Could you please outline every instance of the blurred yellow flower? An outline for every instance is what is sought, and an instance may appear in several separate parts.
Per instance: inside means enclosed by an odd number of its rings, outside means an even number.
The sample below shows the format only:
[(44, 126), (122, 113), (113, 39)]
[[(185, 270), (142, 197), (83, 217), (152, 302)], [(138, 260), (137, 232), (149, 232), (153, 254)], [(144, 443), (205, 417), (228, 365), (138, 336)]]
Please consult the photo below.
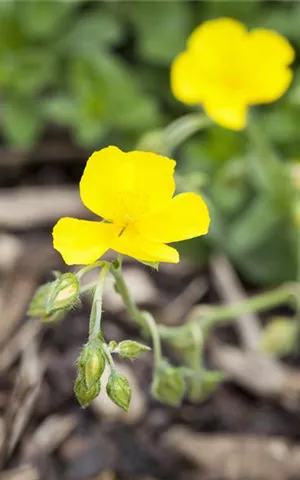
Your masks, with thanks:
[(94, 262), (110, 248), (117, 252), (131, 256), (141, 261), (178, 263), (179, 259), (178, 251), (166, 244), (199, 236), (207, 233), (210, 220), (206, 204), (199, 195), (192, 193), (183, 193), (173, 197), (175, 188), (174, 173), (175, 161), (157, 154), (139, 151), (125, 153), (116, 147), (110, 146), (92, 154), (87, 163), (80, 184), (80, 195), (85, 206), (105, 221), (88, 221), (71, 218), (63, 218), (58, 221), (53, 230), (54, 248), (58, 250), (67, 264), (89, 264)]
[(242, 23), (230, 18), (221, 18), (208, 21), (196, 28), (189, 38), (186, 50), (178, 55), (171, 66), (171, 85), (173, 93), (177, 99), (189, 105), (202, 105), (208, 116), (220, 125), (235, 130), (243, 129), (247, 122), (247, 109), (250, 105), (273, 102), (281, 97), (289, 86), (292, 80), (292, 71), (288, 66), (293, 62), (295, 54), (293, 48), (284, 37), (273, 31), (260, 28), (248, 32)]

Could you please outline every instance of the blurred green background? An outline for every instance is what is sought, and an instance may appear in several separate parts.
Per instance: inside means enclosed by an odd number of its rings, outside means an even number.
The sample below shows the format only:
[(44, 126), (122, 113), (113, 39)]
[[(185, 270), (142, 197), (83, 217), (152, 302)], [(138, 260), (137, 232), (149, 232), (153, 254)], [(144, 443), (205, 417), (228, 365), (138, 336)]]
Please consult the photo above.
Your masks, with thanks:
[[(169, 80), (170, 65), (177, 54), (184, 49), (187, 37), (196, 26), (206, 20), (223, 16), (229, 16), (244, 22), (248, 28), (260, 27), (271, 28), (288, 37), (296, 50), (300, 48), (300, 2), (269, 1), (102, 1), (0, 1), (0, 67), (1, 125), (2, 143), (17, 149), (31, 149), (41, 142), (52, 124), (61, 127), (72, 143), (89, 151), (114, 143), (125, 150), (134, 148), (145, 133), (162, 129), (173, 120), (189, 112), (189, 108), (178, 102), (171, 94)], [(212, 226), (209, 238), (188, 242), (182, 248), (197, 261), (206, 261), (212, 248), (227, 253), (244, 278), (256, 284), (270, 285), (294, 279), (297, 274), (298, 242), (294, 222), (270, 188), (262, 187), (258, 174), (251, 168), (250, 156), (260, 156), (263, 149), (257, 149), (245, 132), (233, 132), (214, 125), (188, 139), (174, 154), (179, 162), (179, 181), (184, 188), (204, 191), (211, 206)], [(295, 77), (292, 86), (286, 95), (274, 104), (258, 108), (253, 112), (255, 124), (275, 150), (291, 171), (294, 179), (300, 152), (300, 78), (296, 61), (294, 65)]]

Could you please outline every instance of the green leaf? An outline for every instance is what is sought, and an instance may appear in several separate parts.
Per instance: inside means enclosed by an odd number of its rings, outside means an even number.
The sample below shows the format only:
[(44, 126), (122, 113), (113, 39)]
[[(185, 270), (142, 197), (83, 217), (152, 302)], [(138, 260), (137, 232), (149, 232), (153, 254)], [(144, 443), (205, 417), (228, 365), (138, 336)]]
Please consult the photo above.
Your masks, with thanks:
[(265, 239), (272, 236), (274, 232), (278, 229), (281, 219), (277, 211), (269, 200), (263, 197), (258, 197), (244, 210), (230, 226), (227, 241), (230, 248), (233, 252), (244, 253), (259, 249), (261, 245), (265, 243)]
[(80, 53), (90, 55), (93, 53), (99, 55), (99, 49), (103, 48), (103, 45), (109, 45), (116, 44), (122, 39), (123, 31), (122, 25), (117, 19), (117, 18), (106, 11), (102, 4), (94, 4), (95, 6), (93, 10), (82, 14), (72, 26), (70, 30), (62, 39), (60, 43), (60, 48), (73, 55)]
[(191, 31), (193, 22), (190, 8), (188, 2), (174, 2), (167, 1), (163, 2), (126, 2), (123, 7), (123, 13), (134, 25), (136, 29), (138, 38), (138, 50), (142, 58), (149, 61), (164, 64), (170, 63), (177, 54), (184, 49), (188, 35)]
[(235, 264), (244, 276), (250, 280), (262, 284), (274, 284), (295, 278), (296, 269), (295, 254), (296, 256), (295, 231), (292, 221), (287, 217), (282, 218), (279, 214), (274, 204), (266, 199), (258, 198), (227, 229), (225, 239), (227, 251)]
[(43, 114), (46, 118), (59, 124), (72, 124), (74, 118), (77, 114), (76, 106), (70, 97), (66, 95), (62, 95), (58, 94), (58, 95), (46, 98), (42, 101), (41, 107)]
[(8, 99), (1, 107), (2, 111), (1, 126), (4, 135), (12, 146), (22, 148), (31, 148), (37, 140), (43, 128), (43, 122), (42, 124), (40, 113), (33, 99), (27, 100), (21, 98), (19, 99), (13, 98), (15, 99)]
[(25, 1), (17, 2), (16, 13), (18, 16), (20, 25), (28, 37), (36, 40), (39, 39), (49, 39), (59, 32), (62, 28), (66, 29), (68, 25), (68, 21), (71, 21), (72, 17), (72, 12), (80, 2), (77, 0), (69, 0), (59, 1), (45, 0), (41, 1), (33, 0), (27, 0)]
[(73, 118), (73, 127), (74, 135), (76, 139), (78, 144), (83, 147), (95, 147), (101, 143), (103, 139), (107, 132), (107, 128), (98, 121), (93, 119), (86, 118), (84, 115), (80, 115), (79, 111), (77, 116)]
[[(220, 0), (211, 0), (203, 2), (197, 2), (197, 6), (200, 14), (206, 19), (214, 18), (219, 17), (232, 17), (243, 22), (246, 22), (250, 27), (249, 22), (257, 22), (260, 17), (261, 2), (257, 0), (238, 1), (234, 0), (218, 1)], [(258, 26), (264, 25), (265, 28), (265, 23), (258, 23)]]
[[(52, 84), (55, 79), (56, 63), (55, 58), (49, 50), (33, 49), (34, 48), (15, 52), (10, 56), (3, 59), (2, 67), (0, 67), (0, 83), (7, 88), (8, 88), (16, 94), (23, 95), (32, 94), (37, 95), (39, 91)], [(6, 81), (5, 83), (3, 77), (1, 82), (1, 70), (6, 68)]]
[(71, 90), (77, 110), (77, 118), (74, 118), (74, 123), (77, 133), (84, 139), (92, 141), (100, 128), (119, 128), (126, 131), (131, 130), (137, 135), (139, 131), (149, 128), (157, 121), (158, 117), (156, 106), (152, 99), (143, 93), (137, 80), (124, 62), (102, 52), (99, 56), (92, 58), (81, 58), (72, 62), (69, 74), (69, 81)]
[(14, 0), (5, 0), (0, 2), (0, 12), (1, 16), (4, 15), (10, 14), (12, 13), (14, 8), (15, 8), (15, 4)]

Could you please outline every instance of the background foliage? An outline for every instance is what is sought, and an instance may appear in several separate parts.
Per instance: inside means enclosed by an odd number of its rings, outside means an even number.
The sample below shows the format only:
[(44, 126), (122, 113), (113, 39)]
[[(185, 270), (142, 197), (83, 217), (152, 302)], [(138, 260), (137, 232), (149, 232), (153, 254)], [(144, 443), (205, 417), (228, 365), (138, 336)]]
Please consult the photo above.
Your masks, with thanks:
[[(1, 127), (3, 142), (18, 148), (32, 148), (51, 124), (60, 125), (70, 131), (74, 142), (91, 150), (112, 143), (120, 145), (123, 149), (134, 148), (142, 134), (163, 127), (189, 110), (174, 99), (169, 87), (169, 71), (172, 60), (184, 47), (187, 37), (196, 25), (210, 18), (229, 16), (241, 20), (250, 28), (257, 26), (274, 29), (288, 37), (297, 50), (300, 46), (300, 2), (250, 1), (166, 1), (162, 2), (132, 1), (98, 2), (74, 0), (64, 1), (8, 1), (0, 2), (0, 71)], [(211, 205), (213, 220), (209, 241), (193, 241), (183, 248), (202, 262), (212, 247), (225, 251), (245, 277), (253, 282), (270, 284), (295, 278), (298, 246), (294, 233), (294, 225), (284, 209), (260, 183), (257, 173), (250, 168), (249, 156), (262, 154), (243, 132), (234, 133), (215, 125), (189, 139), (175, 154), (180, 160), (180, 178), (185, 188), (204, 189)], [(253, 111), (255, 122), (285, 162), (296, 163), (300, 156), (300, 75), (294, 63), (295, 79), (289, 92), (277, 103)]]

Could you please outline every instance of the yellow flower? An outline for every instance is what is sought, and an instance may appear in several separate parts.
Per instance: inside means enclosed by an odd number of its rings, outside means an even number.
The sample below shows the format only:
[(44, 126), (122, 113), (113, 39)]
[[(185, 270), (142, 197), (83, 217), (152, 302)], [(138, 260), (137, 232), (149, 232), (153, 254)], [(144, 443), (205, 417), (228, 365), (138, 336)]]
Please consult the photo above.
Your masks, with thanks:
[(89, 264), (94, 262), (110, 248), (117, 252), (131, 256), (141, 261), (178, 263), (179, 259), (178, 251), (166, 244), (199, 236), (207, 233), (210, 219), (206, 205), (200, 196), (193, 193), (184, 193), (173, 197), (175, 188), (174, 173), (175, 161), (153, 153), (137, 151), (125, 153), (116, 147), (110, 146), (92, 154), (87, 163), (80, 184), (80, 195), (85, 206), (105, 220), (88, 221), (71, 218), (61, 218), (53, 229), (54, 248), (58, 250), (67, 264)]
[(189, 105), (198, 105), (202, 104), (208, 116), (221, 125), (234, 130), (239, 130), (245, 127), (247, 120), (247, 109), (250, 105), (273, 102), (281, 97), (289, 86), (292, 80), (292, 71), (288, 66), (293, 62), (295, 54), (293, 48), (285, 38), (273, 31), (265, 29), (255, 29), (248, 32), (243, 24), (233, 19), (227, 18), (220, 18), (215, 20), (208, 21), (196, 28), (189, 38), (186, 50), (178, 55), (174, 61), (171, 70), (171, 85), (174, 96), (179, 100)]

